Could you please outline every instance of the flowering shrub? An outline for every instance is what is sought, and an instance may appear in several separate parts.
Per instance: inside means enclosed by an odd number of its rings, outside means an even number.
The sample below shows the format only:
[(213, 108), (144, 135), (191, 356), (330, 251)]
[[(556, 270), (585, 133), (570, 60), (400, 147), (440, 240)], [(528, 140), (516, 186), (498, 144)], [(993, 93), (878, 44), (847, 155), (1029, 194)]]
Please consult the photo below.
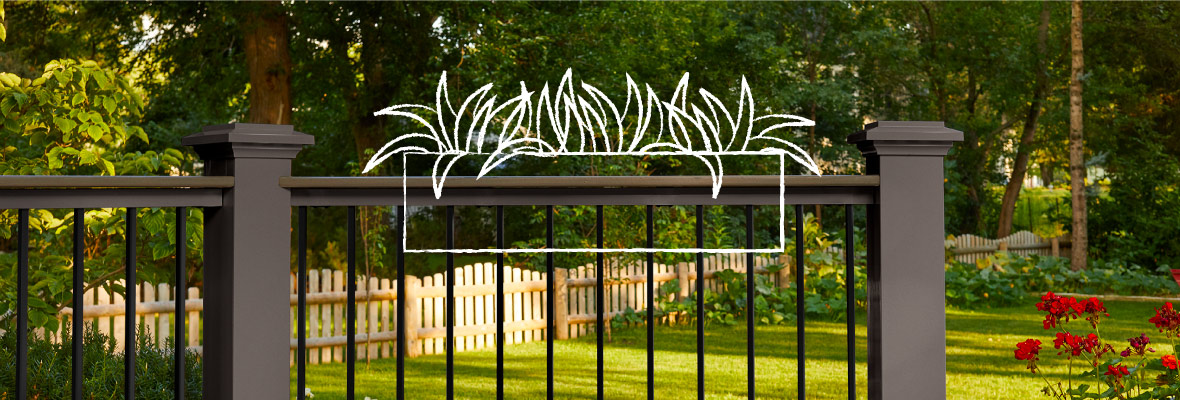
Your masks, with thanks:
[[(1103, 317), (1110, 317), (1103, 302), (1096, 298), (1080, 300), (1047, 292), (1036, 305), (1036, 309), (1046, 313), (1042, 323), (1044, 330), (1056, 330), (1053, 345), (1057, 355), (1067, 360), (1067, 381), (1053, 382), (1043, 378), (1046, 384), (1042, 391), (1045, 395), (1058, 399), (1072, 400), (1081, 399), (1180, 399), (1180, 365), (1174, 353), (1157, 358), (1152, 353), (1156, 352), (1148, 335), (1143, 333), (1136, 337), (1127, 338), (1127, 348), (1116, 353), (1114, 345), (1102, 339), (1099, 328)], [(1180, 312), (1175, 311), (1171, 303), (1165, 303), (1149, 320), (1165, 337), (1174, 342), (1180, 335)], [(1043, 371), (1039, 365), (1042, 342), (1032, 337), (1016, 344), (1014, 355), (1016, 360), (1026, 362), (1026, 368), (1033, 374), (1039, 374)], [(1086, 320), (1087, 325), (1080, 325), (1080, 329), (1092, 331), (1085, 333), (1076, 333), (1066, 329), (1070, 321)], [(1075, 375), (1074, 363), (1081, 364)]]

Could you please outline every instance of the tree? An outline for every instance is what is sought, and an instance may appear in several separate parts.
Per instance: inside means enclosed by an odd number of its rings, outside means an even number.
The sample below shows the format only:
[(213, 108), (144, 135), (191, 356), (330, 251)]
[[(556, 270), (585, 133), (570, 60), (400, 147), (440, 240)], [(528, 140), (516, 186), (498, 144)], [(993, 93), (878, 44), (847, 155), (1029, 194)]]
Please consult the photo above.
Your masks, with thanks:
[(1028, 36), (1012, 26), (1023, 26), (1036, 15), (1026, 3), (1001, 4), (995, 3), (906, 2), (877, 4), (863, 13), (866, 21), (853, 36), (856, 57), (854, 62), (860, 81), (856, 88), (859, 111), (870, 119), (940, 120), (964, 132), (964, 142), (953, 147), (947, 159), (946, 205), (948, 233), (976, 233), (994, 230), (993, 220), (1000, 198), (991, 188), (1006, 177), (996, 167), (1004, 151), (1008, 130), (1023, 119), (1013, 116), (1025, 113), (1029, 100), (1028, 82), (1030, 63), (1018, 63)]
[[(1086, 49), (1085, 59), (1086, 147), (1089, 152), (1087, 164), (1101, 166), (1105, 175), (1100, 179), (1094, 176), (1088, 188), (1087, 221), (1087, 251), (1091, 259), (1116, 260), (1147, 266), (1180, 266), (1180, 214), (1180, 138), (1176, 133), (1180, 124), (1180, 43), (1174, 39), (1175, 28), (1180, 20), (1180, 3), (1089, 3), (1085, 9)], [(1060, 148), (1064, 149), (1066, 142), (1063, 138)]]
[(249, 95), (249, 109), (247, 121), (255, 123), (278, 124), (290, 124), (292, 111), (291, 78), (291, 68), (292, 64), (289, 52), (288, 19), (286, 11), (279, 2), (259, 2), (250, 7), (238, 7), (239, 19), (242, 25), (245, 56), (249, 73), (250, 90)]
[(1087, 259), (1087, 229), (1086, 176), (1083, 137), (1083, 101), (1082, 96), (1083, 62), (1082, 5), (1081, 0), (1073, 0), (1071, 4), (1071, 71), (1069, 96), (1070, 100), (1070, 129), (1069, 142), (1070, 164), (1070, 185), (1072, 208), (1071, 267), (1076, 270), (1086, 269)]
[(1028, 166), (1038, 121), (1042, 111), (1042, 104), (1048, 92), (1047, 49), (1047, 41), (1050, 18), (1050, 10), (1047, 2), (1042, 2), (1039, 25), (1037, 29), (1037, 58), (1035, 74), (1035, 82), (1032, 99), (1029, 105), (1017, 153), (1002, 201), (996, 238), (1003, 238), (1008, 236), (1011, 232), (1015, 208)]
[[(191, 162), (177, 149), (141, 152), (127, 150), (130, 142), (148, 142), (145, 130), (133, 124), (141, 114), (143, 100), (126, 78), (89, 60), (79, 62), (69, 59), (50, 61), (37, 79), (20, 78), (11, 73), (0, 73), (0, 144), (0, 175), (72, 175), (113, 174), (159, 175), (191, 168)], [(65, 244), (74, 223), (67, 210), (37, 209), (30, 213), (31, 247), (37, 255), (30, 276), (37, 284), (30, 291), (30, 321), (33, 326), (57, 327), (56, 313), (69, 304), (72, 278), (70, 246)], [(92, 209), (85, 212), (88, 231), (85, 246), (88, 288), (100, 285), (117, 291), (123, 289), (108, 279), (124, 270), (123, 214), (113, 209)], [(139, 233), (142, 240), (141, 276), (143, 280), (158, 282), (171, 275), (170, 263), (165, 263), (175, 249), (165, 221), (171, 220), (170, 210), (156, 208), (138, 210), (143, 225)], [(15, 297), (15, 270), (6, 268), (0, 274), (0, 323), (8, 320)], [(0, 238), (5, 242), (11, 240), (17, 217), (15, 210), (2, 210), (0, 214)], [(197, 228), (189, 231), (189, 240), (199, 248), (204, 234)], [(14, 264), (15, 252), (1, 251), (0, 264)], [(201, 253), (189, 252), (190, 266), (200, 265)], [(198, 211), (188, 215), (194, 226), (199, 226), (202, 217)]]

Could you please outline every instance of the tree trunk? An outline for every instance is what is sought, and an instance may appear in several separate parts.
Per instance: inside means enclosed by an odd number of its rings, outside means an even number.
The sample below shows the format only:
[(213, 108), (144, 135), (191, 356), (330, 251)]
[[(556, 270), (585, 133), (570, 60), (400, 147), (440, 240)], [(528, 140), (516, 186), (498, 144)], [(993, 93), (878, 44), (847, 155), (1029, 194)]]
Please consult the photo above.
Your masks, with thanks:
[(1013, 168), (1006, 187), (1002, 202), (996, 238), (1004, 238), (1011, 234), (1016, 204), (1028, 167), (1029, 158), (1031, 153), (1038, 120), (1047, 88), (1046, 54), (1048, 25), (1050, 20), (1050, 14), (1047, 2), (1043, 2), (1038, 30), (1037, 45), (1038, 54), (1036, 76), (1033, 97), (1029, 107)]
[(1053, 174), (1052, 165), (1048, 163), (1039, 163), (1040, 170), (1042, 183), (1045, 187), (1051, 188), (1053, 185)]
[(1086, 177), (1083, 140), (1083, 108), (1082, 89), (1083, 65), (1082, 5), (1081, 0), (1072, 0), (1071, 33), (1071, 75), (1069, 95), (1070, 99), (1070, 131), (1069, 135), (1070, 165), (1070, 184), (1072, 207), (1071, 266), (1075, 270), (1086, 269), (1087, 260), (1087, 206), (1085, 192), (1085, 181)]
[(262, 2), (249, 6), (240, 8), (244, 41), (244, 48), (250, 81), (248, 123), (291, 124), (292, 103), (291, 98), (291, 72), (292, 64), (289, 52), (288, 23), (287, 14), (279, 2)]

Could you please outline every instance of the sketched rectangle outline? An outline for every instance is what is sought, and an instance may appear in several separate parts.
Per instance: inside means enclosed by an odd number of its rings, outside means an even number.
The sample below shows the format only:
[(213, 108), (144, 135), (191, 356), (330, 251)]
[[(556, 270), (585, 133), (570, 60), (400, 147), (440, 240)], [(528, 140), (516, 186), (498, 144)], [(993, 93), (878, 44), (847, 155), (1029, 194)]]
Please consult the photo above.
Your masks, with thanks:
[[(538, 254), (553, 253), (701, 253), (724, 254), (771, 253), (782, 253), (786, 251), (785, 221), (785, 151), (767, 153), (767, 155), (777, 154), (779, 159), (779, 248), (732, 249), (714, 248), (607, 248), (603, 249), (595, 248), (515, 248), (503, 249), (495, 248), (473, 249), (409, 249), (408, 244), (408, 223), (402, 223), (402, 241), (401, 246), (405, 254), (491, 254), (500, 253), (511, 254), (534, 253)], [(402, 153), (402, 206), (408, 209), (407, 180), (407, 156), (416, 153)]]

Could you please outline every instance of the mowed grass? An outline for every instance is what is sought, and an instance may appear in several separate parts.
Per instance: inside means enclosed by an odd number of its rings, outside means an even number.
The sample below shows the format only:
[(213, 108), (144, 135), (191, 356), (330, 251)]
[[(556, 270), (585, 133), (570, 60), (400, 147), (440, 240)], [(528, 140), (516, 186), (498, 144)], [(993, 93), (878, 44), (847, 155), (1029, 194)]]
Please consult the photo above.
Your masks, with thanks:
[[(1027, 306), (973, 311), (947, 310), (947, 399), (1039, 399), (1044, 380), (1025, 371), (1024, 364), (1013, 359), (1014, 344), (1031, 337), (1043, 341), (1042, 362), (1044, 376), (1052, 380), (1065, 378), (1067, 366), (1052, 350), (1053, 332), (1042, 329), (1041, 318), (1031, 300)], [(846, 399), (847, 352), (844, 322), (808, 321), (806, 329), (807, 399)], [(707, 399), (746, 399), (746, 331), (744, 325), (729, 326), (707, 325), (705, 358)], [(696, 327), (658, 327), (656, 331), (655, 378), (656, 397), (667, 399), (687, 399), (696, 397)], [(756, 381), (758, 398), (796, 398), (796, 336), (794, 326), (759, 326), (756, 330)], [(646, 331), (640, 327), (616, 330), (605, 348), (605, 397), (617, 400), (646, 397)], [(555, 398), (594, 398), (596, 394), (596, 338), (591, 334), (580, 339), (555, 342)], [(505, 398), (520, 399), (546, 398), (546, 344), (542, 341), (505, 347)], [(494, 348), (455, 354), (455, 398), (472, 399), (495, 398), (496, 384), (496, 354)], [(1147, 319), (1154, 314), (1154, 303), (1108, 302), (1111, 315), (1100, 327), (1102, 336), (1120, 351), (1126, 347), (1124, 338), (1157, 332)], [(429, 355), (406, 360), (406, 399), (445, 399), (446, 355)], [(394, 399), (396, 387), (396, 360), (382, 359), (356, 365), (356, 398)], [(308, 366), (308, 385), (317, 400), (345, 398), (345, 366), (340, 363)], [(866, 329), (862, 322), (857, 328), (857, 398), (865, 398), (866, 378)], [(1152, 343), (1158, 355), (1173, 351), (1171, 345), (1161, 338)], [(1077, 332), (1090, 332), (1085, 320), (1068, 325)], [(294, 394), (295, 372), (292, 368), (292, 390)], [(913, 351), (934, 351), (938, 349), (913, 349)]]

